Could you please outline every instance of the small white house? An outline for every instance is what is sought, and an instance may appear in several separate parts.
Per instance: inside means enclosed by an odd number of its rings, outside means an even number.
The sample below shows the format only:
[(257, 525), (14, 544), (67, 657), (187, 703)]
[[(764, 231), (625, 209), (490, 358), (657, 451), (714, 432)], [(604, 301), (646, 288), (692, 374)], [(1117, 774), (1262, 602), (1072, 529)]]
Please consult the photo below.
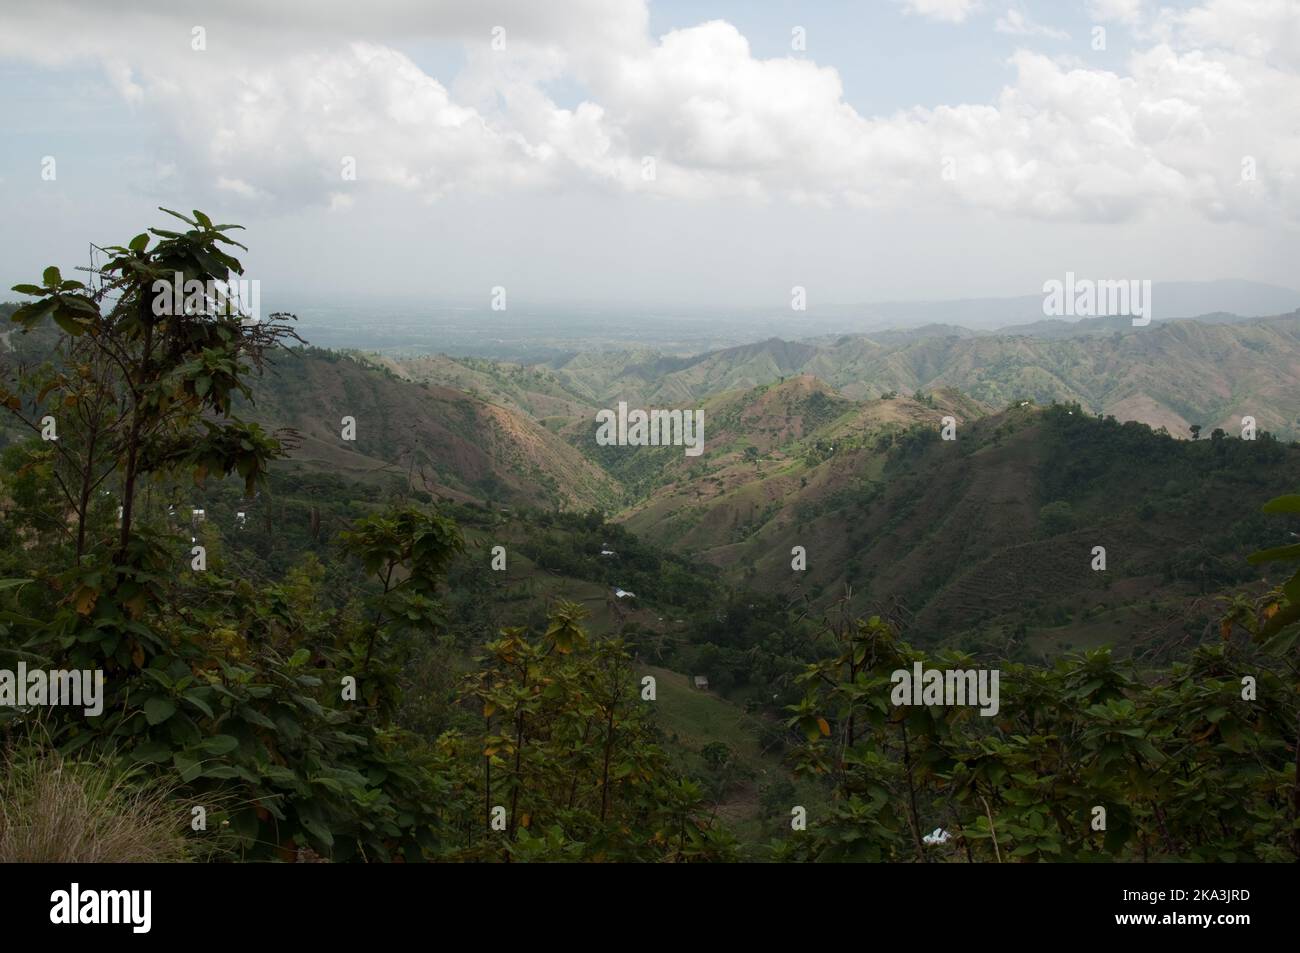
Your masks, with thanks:
[(936, 828), (933, 833), (924, 835), (922, 839), (923, 843), (928, 846), (947, 844), (951, 837), (950, 833), (940, 828)]
[(693, 676), (693, 688), (700, 690), (706, 690), (709, 688), (709, 684), (707, 676), (699, 675)]
[(614, 592), (615, 596), (620, 599), (625, 598), (635, 598), (635, 594), (629, 591), (615, 587)]

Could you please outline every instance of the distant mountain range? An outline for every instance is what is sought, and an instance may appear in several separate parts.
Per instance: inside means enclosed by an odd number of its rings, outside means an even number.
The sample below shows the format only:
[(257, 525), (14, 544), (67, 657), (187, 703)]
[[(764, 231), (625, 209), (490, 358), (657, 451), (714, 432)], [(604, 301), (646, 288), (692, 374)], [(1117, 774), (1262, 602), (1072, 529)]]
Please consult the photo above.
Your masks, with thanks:
[(1190, 425), (1239, 431), (1243, 417), (1253, 417), (1258, 427), (1288, 439), (1300, 436), (1300, 312), (1276, 317), (1231, 321), (1217, 314), (1206, 320), (1172, 320), (1135, 329), (1127, 319), (1099, 318), (1073, 323), (1041, 322), (992, 334), (940, 325), (871, 335), (837, 335), (801, 341), (774, 339), (682, 357), (642, 348), (616, 352), (592, 352), (532, 365), (440, 357), (376, 359), (399, 376), (458, 388), (541, 419), (589, 415), (625, 399), (631, 406), (684, 407), (730, 391), (751, 388), (809, 374), (853, 401), (950, 387), (993, 409), (1019, 401), (1076, 401), (1089, 411), (1166, 428), (1174, 436), (1188, 438)]
[[(936, 324), (956, 325), (972, 330), (994, 330), (1043, 321), (1044, 295), (1040, 293), (1015, 297), (880, 303), (857, 306), (853, 309), (872, 329), (888, 327), (903, 329)], [(1154, 282), (1152, 286), (1152, 316), (1154, 320), (1192, 318), (1215, 313), (1242, 318), (1258, 317), (1290, 312), (1300, 307), (1300, 290), (1244, 280), (1221, 280), (1205, 282)], [(1083, 277), (1130, 278), (1135, 276), (1079, 276)]]
[[(304, 335), (314, 345), (336, 349), (357, 349), (404, 357), (440, 353), (523, 362), (561, 359), (579, 354), (648, 348), (664, 354), (684, 356), (774, 337), (795, 341), (830, 334), (870, 334), (948, 324), (966, 331), (991, 332), (1045, 321), (1042, 292), (1010, 297), (842, 304), (824, 302), (813, 287), (806, 311), (793, 311), (788, 300), (774, 301), (769, 307), (701, 308), (540, 304), (511, 299), (509, 311), (491, 311), (485, 301), (450, 306), (418, 301), (392, 305), (372, 301), (308, 303), (297, 299), (271, 302), (272, 308), (296, 312)], [(1215, 315), (1215, 320), (1234, 320), (1288, 313), (1300, 307), (1300, 291), (1249, 280), (1154, 282), (1152, 288), (1152, 315), (1156, 321)], [(1134, 276), (1080, 276), (1096, 278), (1122, 278)]]

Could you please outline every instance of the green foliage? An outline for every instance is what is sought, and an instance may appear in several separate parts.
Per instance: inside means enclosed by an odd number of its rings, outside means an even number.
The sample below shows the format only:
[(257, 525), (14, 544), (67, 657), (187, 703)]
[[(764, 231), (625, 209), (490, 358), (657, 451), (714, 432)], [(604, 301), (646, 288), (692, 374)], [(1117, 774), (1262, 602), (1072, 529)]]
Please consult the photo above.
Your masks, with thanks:
[(1075, 518), (1072, 506), (1068, 501), (1060, 500), (1046, 504), (1040, 508), (1039, 513), (1040, 532), (1047, 537), (1055, 536), (1068, 532), (1074, 528)]
[[(1300, 857), (1295, 743), (1300, 571), (1225, 599), (1218, 641), (1198, 646), (1161, 670), (1095, 648), (1043, 667), (1001, 660), (1001, 711), (986, 719), (968, 707), (892, 706), (891, 673), (913, 666), (972, 669), (981, 664), (967, 652), (911, 646), (882, 614), (816, 627), (811, 596), (724, 588), (716, 570), (650, 546), (602, 513), (514, 513), (431, 502), (435, 491), (386, 474), (365, 485), (284, 461), (296, 435), (236, 416), (253, 405), (253, 372), (294, 339), (281, 315), (251, 325), (219, 301), (159, 309), (154, 285), (177, 276), (205, 285), (243, 273), (228, 231), (196, 210), (183, 231), (152, 230), (112, 249), (96, 287), (65, 279), (56, 267), (17, 290), (33, 299), (6, 312), (23, 331), (0, 388), (7, 417), (0, 471), (0, 662), (104, 672), (103, 715), (53, 708), (46, 723), (57, 756), (167, 792), (149, 821), (168, 831), (195, 804), (208, 806), (211, 833), (189, 830), (173, 854), (290, 860), (308, 851), (333, 860), (716, 861), (739, 856), (716, 805), (742, 791), (756, 792), (764, 830), (784, 830), (793, 802), (811, 806), (808, 831), (787, 831), (771, 856), (790, 860), (1290, 860)], [(1031, 500), (1046, 538), (1092, 523), (1124, 485), (1126, 509), (1157, 529), (1241, 490), (1269, 495), (1293, 453), (1270, 437), (1184, 441), (1064, 405), (1007, 412), (993, 433), (968, 427), (959, 458), (966, 463), (1041, 419), (1050, 449)], [(779, 479), (825, 465), (801, 519), (888, 512), (872, 535), (896, 543), (907, 516), (934, 503), (917, 475), (940, 453), (935, 426), (888, 424), (869, 436), (802, 437)], [(1290, 570), (1300, 549), (1276, 531), (1300, 517), (1300, 496), (1287, 495), (1233, 521), (1232, 530), (1169, 543), (1151, 571), (1210, 590), (1252, 578), (1247, 563)], [(642, 657), (700, 675), (762, 727), (675, 747), (641, 690)], [(628, 588), (663, 615), (609, 610), (604, 630), (589, 625), (583, 606), (528, 587), (544, 577)], [(634, 490), (659, 484), (681, 451), (656, 447), (604, 460)], [(530, 392), (568, 399), (550, 372), (492, 370), (463, 362), (523, 402)], [(1026, 641), (1026, 621), (1089, 618), (1097, 607), (1038, 602), (1020, 607), (1005, 646)], [(751, 443), (739, 408), (716, 417), (735, 457), (766, 468), (778, 461)], [(483, 544), (508, 535), (511, 559), (532, 564), (521, 585), (483, 570)], [(748, 742), (760, 736), (764, 750), (788, 749), (804, 781), (762, 776)], [(814, 390), (799, 407), (807, 434), (842, 417), (846, 402)], [(745, 541), (775, 522), (781, 507), (769, 500), (719, 534), (721, 543)], [(313, 355), (345, 371), (347, 394), (363, 390), (372, 371), (353, 359)], [(923, 571), (911, 595), (921, 607), (960, 566)], [(853, 535), (843, 574), (850, 581), (878, 574)], [(819, 479), (865, 454), (883, 457), (837, 486)], [(6, 707), (0, 729), (18, 735), (34, 714)], [(916, 547), (973, 531), (953, 519)], [(467, 439), (477, 419), (466, 408), (448, 431)], [(490, 496), (504, 484), (489, 471), (469, 482)], [(197, 491), (212, 522), (183, 519)], [(58, 421), (58, 441), (34, 439), (47, 415)], [(289, 383), (299, 403), (311, 401), (305, 371)], [(980, 623), (944, 609), (937, 628)], [(945, 845), (923, 841), (936, 825), (954, 833)], [(729, 713), (740, 710), (712, 693), (695, 696)], [(209, 564), (191, 568), (191, 544), (202, 544)], [(759, 562), (745, 553), (738, 569), (757, 578)]]
[(211, 472), (240, 474), (250, 491), (264, 480), (268, 462), (283, 453), (282, 442), (231, 416), (233, 397), (252, 394), (246, 378), (251, 366), (260, 366), (266, 351), (295, 336), (281, 314), (250, 323), (223, 298), (203, 292), (172, 301), (176, 282), (215, 290), (243, 268), (222, 246), (241, 246), (226, 234), (233, 226), (216, 226), (197, 210), (192, 218), (167, 212), (194, 227), (184, 233), (150, 229), (160, 240), (151, 250), (149, 234), (138, 235), (126, 246), (111, 246), (96, 288), (62, 278), (57, 266), (45, 269), (42, 285), (18, 285), (13, 289), (36, 298), (16, 308), (11, 319), (28, 334), (50, 320), (66, 335), (59, 341), (56, 366), (18, 367), (14, 378), (0, 383), (0, 403), (33, 433), (44, 433), (40, 421), (52, 419), (59, 427), (58, 439), (49, 441), (53, 476), (73, 519), (78, 562), (95, 548), (87, 537), (95, 491), (111, 479), (117, 485), (122, 513), (113, 559), (118, 566), (127, 561), (140, 477), (188, 467), (197, 485)]
[[(1295, 823), (1295, 767), (1288, 742), (1300, 709), (1288, 683), (1295, 677), (1246, 645), (1231, 642), (1197, 649), (1190, 660), (1153, 679), (1118, 664), (1105, 649), (1072, 656), (1045, 670), (1017, 664), (1002, 665), (1000, 711), (988, 719), (966, 706), (894, 706), (890, 700), (891, 674), (920, 662), (927, 668), (972, 669), (973, 658), (946, 652), (931, 657), (900, 640), (891, 624), (875, 617), (831, 629), (836, 655), (809, 666), (802, 678), (808, 695), (790, 711), (789, 725), (805, 736), (795, 758), (801, 771), (825, 777), (835, 790), (833, 812), (777, 847), (782, 859), (859, 860), (1109, 861), (1120, 860), (1254, 861), (1295, 860), (1300, 849), (1284, 835)], [(939, 825), (954, 834), (948, 845), (926, 845), (921, 834)], [(1256, 679), (1258, 693), (1245, 698), (1244, 677)]]
[[(506, 628), (478, 660), (478, 669), (466, 678), (464, 693), (481, 707), (483, 724), (482, 769), (473, 783), (474, 802), (487, 806), (484, 837), (460, 855), (465, 858), (520, 860), (564, 859), (686, 861), (727, 859), (735, 850), (728, 836), (706, 816), (700, 788), (670, 773), (665, 754), (657, 742), (648, 704), (641, 699), (629, 651), (616, 639), (592, 644), (579, 624), (584, 612), (574, 604), (557, 604), (543, 635), (533, 638), (522, 628)], [(505, 812), (503, 837), (492, 837), (491, 808), (498, 804)]]
[[(619, 586), (635, 592), (649, 604), (698, 608), (711, 603), (717, 592), (716, 570), (681, 556), (664, 552), (648, 545), (620, 524), (611, 522), (595, 510), (582, 513), (526, 513), (530, 530), (519, 550), (544, 569), (578, 579), (597, 581), (608, 587)], [(603, 550), (613, 552), (613, 556), (601, 556)]]
[[(54, 707), (46, 724), (58, 757), (87, 758), (126, 771), (152, 773), (167, 783), (172, 810), (188, 824), (190, 804), (207, 806), (209, 830), (188, 832), (199, 846), (215, 835), (239, 858), (292, 860), (305, 850), (335, 860), (427, 860), (441, 857), (713, 859), (730, 856), (730, 841), (703, 812), (699, 790), (670, 771), (621, 644), (588, 639), (577, 606), (558, 605), (536, 642), (521, 628), (509, 628), (487, 646), (483, 672), (465, 697), (510, 713), (466, 734), (464, 712), (434, 714), (457, 725), (425, 740), (404, 729), (402, 720), (426, 717), (404, 699), (405, 667), (445, 634), (444, 579), (465, 548), (459, 526), (444, 514), (406, 501), (377, 508), (374, 498), (332, 509), (328, 495), (317, 495), (304, 530), (272, 532), (269, 465), (289, 449), (282, 439), (233, 416), (234, 399), (252, 400), (250, 372), (293, 336), (281, 321), (250, 323), (211, 298), (158, 307), (154, 282), (224, 280), (242, 268), (226, 251), (228, 229), (195, 212), (186, 232), (155, 230), (114, 248), (94, 291), (47, 268), (42, 284), (17, 287), (37, 300), (13, 309), (13, 320), (35, 335), (50, 321), (60, 330), (44, 363), (18, 365), (0, 397), (15, 422), (38, 434), (42, 415), (57, 413), (59, 440), (9, 445), (0, 461), (6, 505), (4, 581), (0, 581), (0, 661), (105, 673), (102, 714)], [(275, 549), (250, 545), (246, 518), (227, 534), (182, 523), (187, 482), (213, 496), (213, 519), (234, 510), (266, 518), (262, 538), (288, 535), (297, 542), (277, 581), (262, 574)], [(484, 836), (489, 819), (477, 789), (480, 766), (504, 765), (495, 789), (511, 799), (511, 822), (505, 836)], [(209, 550), (207, 567), (193, 566), (185, 528)], [(0, 726), (8, 731), (34, 717), (28, 710), (4, 708)], [(221, 481), (237, 474), (244, 498), (231, 497)], [(228, 544), (253, 560), (240, 564), (225, 557)]]

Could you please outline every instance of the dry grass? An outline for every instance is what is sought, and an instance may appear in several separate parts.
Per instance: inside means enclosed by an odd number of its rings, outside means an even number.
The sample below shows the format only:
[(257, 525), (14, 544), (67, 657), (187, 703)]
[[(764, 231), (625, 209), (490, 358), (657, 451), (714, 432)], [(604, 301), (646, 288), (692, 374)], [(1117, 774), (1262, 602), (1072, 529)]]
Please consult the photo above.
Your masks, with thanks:
[(179, 862), (193, 859), (186, 841), (190, 808), (173, 798), (166, 787), (117, 770), (106, 764), (69, 760), (44, 745), (27, 743), (6, 752), (0, 770), (0, 863), (29, 862), (129, 863), (134, 862)]

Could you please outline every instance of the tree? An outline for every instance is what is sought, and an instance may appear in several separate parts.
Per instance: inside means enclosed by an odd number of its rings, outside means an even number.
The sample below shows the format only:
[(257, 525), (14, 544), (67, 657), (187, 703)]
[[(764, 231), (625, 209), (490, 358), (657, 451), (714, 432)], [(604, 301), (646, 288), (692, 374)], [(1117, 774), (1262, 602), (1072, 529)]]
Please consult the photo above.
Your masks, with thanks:
[(557, 602), (540, 637), (521, 627), (506, 627), (478, 660), (479, 669), (466, 677), (463, 695), (481, 714), (482, 732), (477, 753), (481, 767), (473, 784), (478, 794), (478, 827), (490, 833), (493, 809), (502, 808), (505, 829), (465, 853), (465, 859), (515, 859), (712, 860), (729, 858), (734, 849), (727, 834), (704, 814), (700, 787), (670, 772), (664, 753), (655, 742), (649, 704), (641, 700), (629, 652), (618, 639), (592, 643), (580, 624), (586, 612), (579, 604)]
[[(55, 479), (76, 522), (76, 560), (85, 556), (92, 494), (112, 477), (121, 509), (113, 562), (119, 568), (130, 561), (138, 488), (143, 475), (188, 467), (199, 485), (208, 474), (240, 473), (250, 491), (264, 478), (267, 462), (283, 452), (282, 442), (231, 415), (234, 396), (252, 397), (246, 378), (251, 364), (260, 369), (269, 350), (296, 336), (288, 325), (291, 315), (273, 314), (268, 322), (248, 320), (227, 290), (230, 276), (244, 273), (242, 265), (221, 246), (242, 247), (226, 234), (238, 225), (215, 225), (197, 209), (191, 218), (162, 209), (193, 227), (184, 233), (152, 228), (122, 246), (108, 246), (109, 260), (99, 272), (102, 282), (93, 289), (76, 280), (64, 280), (57, 266), (46, 268), (40, 285), (20, 284), (13, 289), (36, 298), (18, 308), (12, 319), (28, 333), (48, 319), (68, 336), (62, 344), (62, 367), (42, 377), (19, 373), (18, 390), (39, 382), (39, 391), (28, 401), (4, 387), (0, 400), (27, 427), (41, 434), (40, 419), (52, 419), (59, 425), (59, 439), (52, 441)], [(151, 235), (161, 240), (150, 249)]]
[[(239, 474), (246, 494), (265, 481), (268, 464), (287, 450), (284, 441), (232, 415), (236, 395), (251, 399), (250, 372), (293, 335), (283, 314), (252, 321), (226, 298), (224, 281), (243, 268), (219, 246), (235, 242), (197, 210), (186, 233), (152, 229), (123, 246), (110, 247), (99, 288), (63, 279), (57, 267), (46, 268), (41, 284), (15, 288), (37, 299), (17, 309), (12, 318), (29, 334), (63, 333), (52, 345), (53, 361), (5, 376), (0, 402), (36, 434), (54, 417), (59, 437), (21, 448), (18, 476), (44, 466), (59, 489), (52, 524), (75, 527), (66, 540), (35, 557), (50, 565), (10, 586), (0, 626), (0, 650), (54, 668), (105, 673), (101, 713), (92, 717), (68, 706), (50, 709), (44, 727), (63, 755), (84, 749), (129, 769), (153, 766), (176, 780), (178, 796), (210, 805), (211, 822), (243, 856), (292, 858), (294, 849), (310, 847), (328, 856), (418, 859), (436, 846), (443, 788), (428, 766), (437, 756), (413, 752), (390, 723), (371, 723), (365, 710), (349, 704), (338, 688), (343, 671), (331, 642), (348, 621), (301, 604), (302, 594), (224, 577), (216, 561), (200, 572), (165, 515), (141, 505), (142, 488)], [(384, 606), (409, 610), (413, 596), (425, 596), (445, 562), (424, 552), (417, 522), (399, 523), (394, 548), (408, 576)], [(109, 487), (119, 504), (116, 524), (95, 505)], [(427, 548), (444, 547), (447, 534), (434, 531)], [(25, 712), (0, 711), (4, 722), (28, 718)], [(396, 612), (374, 623), (389, 630)]]
[(343, 550), (360, 560), (366, 572), (374, 578), (382, 590), (365, 600), (366, 619), (350, 642), (351, 669), (358, 679), (370, 681), (364, 696), (368, 703), (390, 715), (400, 700), (395, 685), (402, 657), (390, 651), (404, 634), (435, 632), (443, 621), (443, 611), (437, 593), (453, 557), (464, 550), (463, 538), (454, 521), (412, 506), (397, 506), (362, 518), (340, 537)]

